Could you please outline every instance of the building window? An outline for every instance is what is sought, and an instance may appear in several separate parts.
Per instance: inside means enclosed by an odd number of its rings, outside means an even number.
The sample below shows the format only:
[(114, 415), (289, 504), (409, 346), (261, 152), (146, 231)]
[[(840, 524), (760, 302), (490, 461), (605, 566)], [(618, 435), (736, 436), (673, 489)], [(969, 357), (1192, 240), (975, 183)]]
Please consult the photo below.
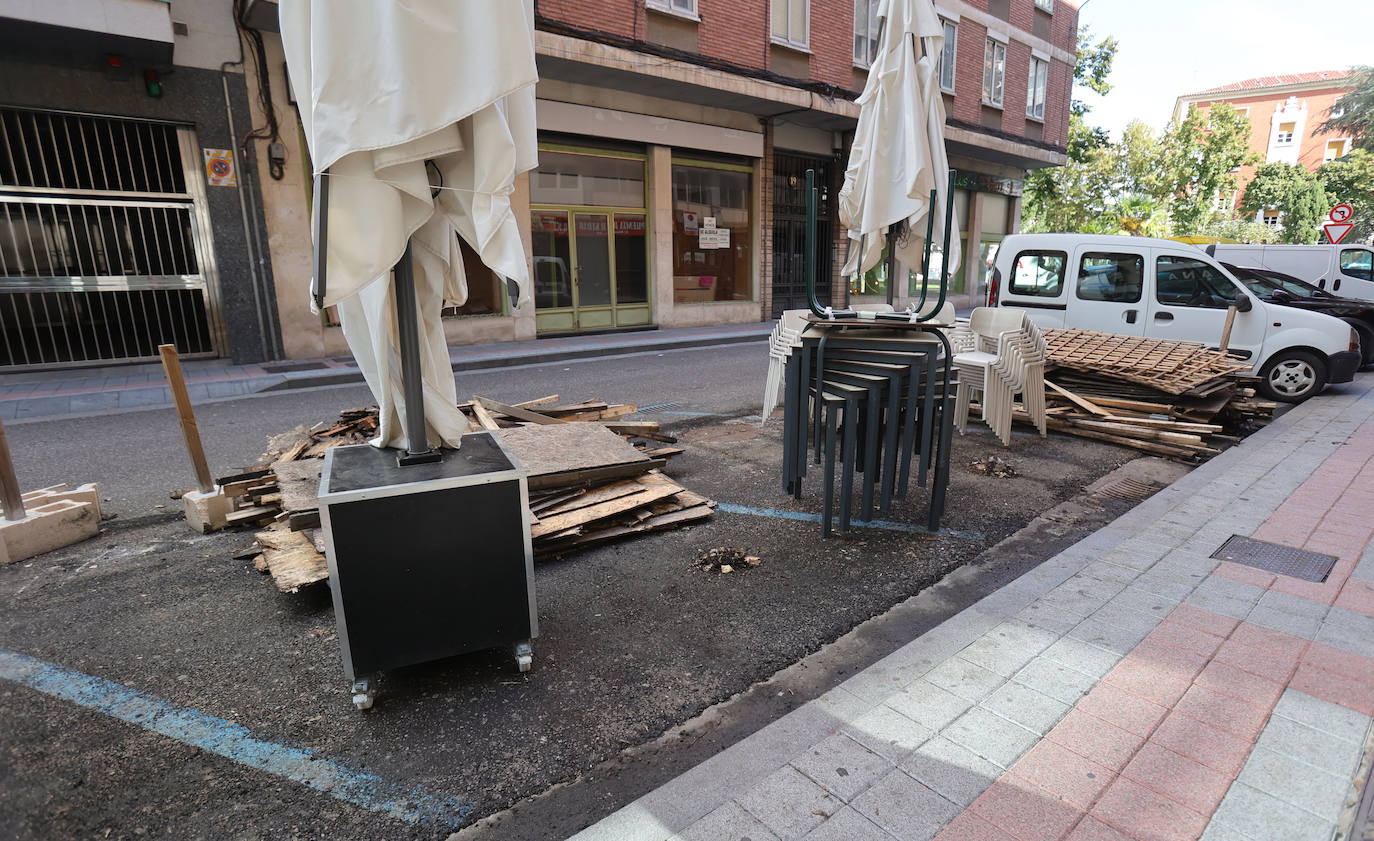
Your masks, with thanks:
[(1214, 206), (1215, 211), (1219, 213), (1228, 214), (1234, 209), (1236, 196), (1236, 191), (1220, 191), (1216, 199)]
[(530, 177), (531, 203), (566, 206), (645, 207), (645, 163), (643, 159), (603, 156), (540, 149), (539, 166)]
[(878, 45), (879, 23), (878, 13), (881, 0), (854, 0), (854, 47), (853, 60), (856, 65), (866, 67), (870, 65), (875, 57)]
[(1045, 105), (1047, 85), (1048, 61), (1032, 56), (1029, 67), (1026, 110), (1026, 116), (1033, 119), (1043, 121), (1045, 114)]
[(941, 90), (953, 94), (955, 90), (955, 70), (956, 66), (958, 29), (957, 25), (948, 21), (943, 21), (944, 39), (942, 50), (937, 62), (936, 71)]
[(1330, 117), (1334, 119), (1343, 117), (1345, 114), (1345, 107), (1338, 102), (1338, 103), (1332, 105), (1329, 111)]
[(1348, 139), (1327, 141), (1323, 158), (1323, 163), (1328, 163), (1342, 157), (1347, 153), (1349, 141)]
[(754, 263), (752, 229), (754, 203), (752, 193), (752, 166), (695, 161), (675, 161), (672, 167), (673, 217), (673, 279), (675, 303), (752, 300), (752, 282)]
[(1054, 0), (1035, 0), (1035, 6), (1047, 12), (1053, 13), (1054, 4)]
[(1005, 74), (1006, 44), (990, 38), (986, 40), (982, 98), (985, 103), (1001, 107), (1003, 102)]
[(1276, 140), (1277, 144), (1287, 144), (1292, 143), (1296, 125), (1296, 122), (1285, 122), (1280, 124)]
[(776, 42), (804, 49), (808, 47), (809, 7), (809, 0), (772, 0), (772, 20), (771, 27), (772, 39)]
[(1280, 212), (1276, 210), (1264, 210), (1262, 216), (1262, 223), (1271, 228), (1280, 228)]
[(682, 15), (695, 18), (697, 14), (697, 0), (646, 0), (647, 7), (653, 9)]

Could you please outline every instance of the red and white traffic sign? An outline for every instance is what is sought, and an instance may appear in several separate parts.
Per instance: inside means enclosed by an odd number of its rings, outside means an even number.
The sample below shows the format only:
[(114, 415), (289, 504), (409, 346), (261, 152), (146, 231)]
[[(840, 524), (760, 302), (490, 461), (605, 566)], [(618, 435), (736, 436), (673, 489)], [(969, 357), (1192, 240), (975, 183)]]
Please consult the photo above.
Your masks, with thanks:
[(1329, 214), (1330, 222), (1323, 226), (1330, 244), (1339, 244), (1349, 232), (1353, 229), (1354, 225), (1348, 221), (1353, 215), (1353, 208), (1348, 204), (1340, 204), (1333, 208)]

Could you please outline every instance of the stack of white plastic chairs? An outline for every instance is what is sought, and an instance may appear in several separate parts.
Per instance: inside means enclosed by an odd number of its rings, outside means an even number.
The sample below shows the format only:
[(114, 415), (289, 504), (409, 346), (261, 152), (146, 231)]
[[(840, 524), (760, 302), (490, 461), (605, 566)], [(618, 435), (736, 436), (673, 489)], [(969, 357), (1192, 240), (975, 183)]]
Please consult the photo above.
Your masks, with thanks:
[(957, 319), (949, 337), (955, 353), (952, 362), (959, 375), (955, 423), (961, 433), (966, 432), (969, 407), (975, 394), (980, 398), (982, 420), (990, 426), (1004, 445), (1009, 445), (1015, 396), (1021, 393), (1027, 411), (1042, 436), (1046, 434), (1046, 423), (1043, 376), (1046, 348), (1042, 334), (1021, 310), (979, 308), (974, 310), (970, 319)]
[(777, 406), (779, 391), (782, 385), (787, 361), (794, 349), (801, 346), (800, 338), (807, 325), (806, 316), (811, 311), (803, 309), (784, 311), (769, 339), (769, 366), (766, 379), (764, 399), (760, 425), (764, 425)]

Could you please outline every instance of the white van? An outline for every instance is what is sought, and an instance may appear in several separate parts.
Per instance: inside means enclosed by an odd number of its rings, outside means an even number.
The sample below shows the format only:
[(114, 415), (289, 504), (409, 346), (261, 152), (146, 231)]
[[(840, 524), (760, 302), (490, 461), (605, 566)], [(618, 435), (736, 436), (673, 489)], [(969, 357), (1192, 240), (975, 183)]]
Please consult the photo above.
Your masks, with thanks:
[(1366, 245), (1276, 245), (1213, 244), (1199, 247), (1220, 261), (1244, 267), (1269, 269), (1291, 275), (1341, 297), (1374, 301), (1374, 249)]
[(1260, 389), (1270, 399), (1296, 403), (1317, 393), (1328, 383), (1350, 382), (1361, 362), (1358, 336), (1346, 322), (1326, 314), (1266, 303), (1253, 295), (1211, 258), (1192, 246), (1171, 240), (1084, 234), (1020, 234), (1006, 237), (998, 251), (989, 298), (990, 305), (1024, 309), (1040, 327), (1076, 327), (1113, 333), (1200, 342), (1218, 346), (1229, 306), (1238, 306), (1228, 351), (1249, 363), (1261, 379)]

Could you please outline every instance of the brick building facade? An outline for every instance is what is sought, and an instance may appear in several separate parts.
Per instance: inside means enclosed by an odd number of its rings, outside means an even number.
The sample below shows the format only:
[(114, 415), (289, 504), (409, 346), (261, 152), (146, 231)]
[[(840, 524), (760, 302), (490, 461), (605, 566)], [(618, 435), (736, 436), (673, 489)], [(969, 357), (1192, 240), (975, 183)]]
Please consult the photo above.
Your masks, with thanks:
[[(876, 29), (875, 0), (535, 0), (540, 168), (518, 180), (514, 200), (529, 247), (535, 301), (512, 309), (491, 272), (469, 259), (469, 302), (448, 313), (444, 331), (452, 344), (524, 339), (544, 334), (753, 322), (804, 304), (804, 178), (808, 168), (819, 173), (821, 225), (817, 256), (823, 299), (886, 299), (886, 277), (840, 278), (847, 243), (836, 219), (836, 203)], [(202, 353), (240, 359), (321, 357), (348, 351), (332, 315), (309, 311), (311, 167), (287, 83), (273, 0), (246, 0), (236, 21), (233, 0), (129, 0), (126, 4), (165, 46), (155, 58), (135, 54), (142, 39), (98, 32), (109, 23), (79, 2), (48, 11), (20, 3), (55, 46), (95, 31), (105, 46), (72, 56), (57, 50), (8, 56), (0, 106), (22, 106), (7, 117), (15, 131), (47, 132), (59, 113), (75, 112), (141, 132), (180, 131), (179, 170), (186, 174), (185, 224), (194, 228), (202, 272), (188, 281), (187, 301), (204, 302)], [(1021, 185), (1028, 170), (1064, 163), (1078, 6), (1071, 0), (938, 0), (949, 42), (940, 60), (949, 162), (957, 173), (956, 205), (968, 278), (955, 277), (955, 293), (975, 293), (1001, 237), (1018, 229)], [(237, 162), (237, 187), (211, 180), (201, 161), (202, 149)], [(279, 132), (272, 142), (238, 140), (250, 129), (269, 125), (263, 102), (271, 102)], [(241, 61), (239, 43), (246, 26), (262, 36), (262, 60)], [(130, 294), (164, 296), (152, 269), (147, 279), (130, 276)], [(913, 283), (902, 268), (892, 294), (904, 307)], [(147, 349), (127, 344), (100, 359), (140, 359)], [(47, 66), (66, 62), (62, 84), (38, 84), (54, 78)], [(100, 272), (74, 264), (60, 268), (63, 277)], [(127, 66), (106, 64), (123, 49)], [(168, 75), (153, 94), (159, 68)], [(222, 114), (226, 88), (233, 108)]]
[[(1353, 89), (1346, 70), (1334, 70), (1255, 78), (1179, 97), (1176, 103), (1174, 120), (1183, 120), (1192, 106), (1204, 111), (1219, 102), (1227, 102), (1248, 117), (1251, 125), (1250, 148), (1264, 163), (1280, 162), (1301, 165), (1313, 172), (1324, 163), (1349, 153), (1353, 148), (1351, 138), (1335, 134), (1320, 133), (1317, 128), (1329, 118), (1337, 100)], [(1234, 211), (1255, 173), (1255, 167), (1245, 166), (1239, 174), (1237, 191), (1218, 198), (1218, 206)], [(1278, 211), (1261, 210), (1255, 221), (1275, 226), (1280, 224)]]

